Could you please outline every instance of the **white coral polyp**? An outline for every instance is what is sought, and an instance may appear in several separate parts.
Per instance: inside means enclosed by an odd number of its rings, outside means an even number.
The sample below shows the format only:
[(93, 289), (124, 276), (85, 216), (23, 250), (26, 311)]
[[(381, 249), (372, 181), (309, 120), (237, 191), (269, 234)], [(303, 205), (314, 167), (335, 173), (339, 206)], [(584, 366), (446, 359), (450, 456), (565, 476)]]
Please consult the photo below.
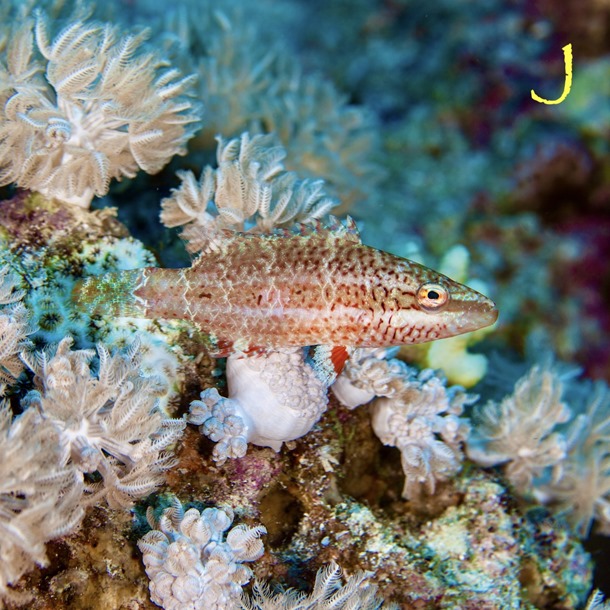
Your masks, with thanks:
[(48, 41), (47, 26), (39, 12), (35, 26), (29, 21), (15, 33), (7, 53), (6, 65), (0, 64), (0, 176), (0, 184), (12, 183), (79, 206), (88, 207), (93, 197), (106, 195), (111, 179), (134, 176), (139, 169), (155, 174), (176, 154), (185, 154), (187, 141), (193, 133), (197, 121), (196, 108), (187, 95), (195, 77), (181, 77), (179, 71), (166, 68), (167, 62), (154, 54), (140, 50), (146, 34), (120, 36), (115, 28), (91, 22), (74, 22), (65, 27), (52, 41)]
[(358, 348), (348, 361), (344, 370), (332, 386), (332, 391), (341, 404), (350, 409), (366, 404), (376, 397), (393, 395), (397, 388), (402, 387), (404, 378), (408, 375), (406, 365), (397, 359), (387, 359), (396, 352), (397, 348)]
[(147, 515), (151, 527), (155, 528), (143, 537), (138, 543), (150, 582), (151, 600), (167, 610), (223, 610), (239, 606), (243, 586), (251, 579), (252, 571), (242, 562), (251, 562), (261, 557), (265, 549), (259, 537), (267, 531), (263, 526), (250, 527), (239, 525), (232, 528), (223, 539), (232, 522), (233, 516), (224, 510), (208, 508), (200, 512), (193, 508), (184, 512), (181, 504), (176, 500), (171, 508), (166, 509), (157, 524), (150, 510)]

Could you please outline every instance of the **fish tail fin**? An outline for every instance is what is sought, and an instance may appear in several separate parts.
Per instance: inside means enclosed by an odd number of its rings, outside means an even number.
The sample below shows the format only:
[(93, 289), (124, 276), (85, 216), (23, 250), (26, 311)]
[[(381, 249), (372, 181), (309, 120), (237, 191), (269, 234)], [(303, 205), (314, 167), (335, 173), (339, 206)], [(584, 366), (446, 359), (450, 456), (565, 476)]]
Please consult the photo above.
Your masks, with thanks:
[(72, 291), (72, 300), (77, 310), (90, 315), (101, 316), (142, 317), (146, 314), (144, 305), (134, 292), (141, 284), (144, 279), (144, 268), (126, 271), (109, 273), (99, 276), (88, 277), (77, 281)]

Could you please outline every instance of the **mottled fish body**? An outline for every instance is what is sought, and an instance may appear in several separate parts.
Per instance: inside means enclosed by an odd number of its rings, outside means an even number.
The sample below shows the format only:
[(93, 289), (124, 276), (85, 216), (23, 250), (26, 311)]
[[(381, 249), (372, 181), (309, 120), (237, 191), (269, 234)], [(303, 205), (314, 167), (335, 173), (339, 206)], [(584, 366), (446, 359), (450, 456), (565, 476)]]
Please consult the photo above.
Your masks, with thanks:
[(279, 348), (315, 345), (373, 347), (420, 343), (468, 332), (491, 324), (497, 319), (497, 311), (492, 301), (476, 291), (424, 266), (362, 244), (356, 235), (346, 231), (338, 233), (325, 230), (304, 235), (266, 236), (254, 234), (237, 234), (222, 241), (218, 247), (200, 255), (191, 268), (179, 269), (144, 268), (85, 279), (74, 292), (79, 308), (95, 312), (153, 318), (189, 320), (211, 337), (212, 351), (221, 354), (258, 348)]

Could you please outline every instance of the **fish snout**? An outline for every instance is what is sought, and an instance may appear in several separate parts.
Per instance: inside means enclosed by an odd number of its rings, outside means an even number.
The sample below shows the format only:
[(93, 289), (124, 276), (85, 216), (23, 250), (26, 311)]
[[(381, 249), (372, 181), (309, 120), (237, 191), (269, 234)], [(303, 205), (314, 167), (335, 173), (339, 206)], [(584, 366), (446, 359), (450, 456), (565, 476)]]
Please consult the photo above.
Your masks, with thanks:
[(460, 332), (471, 332), (494, 324), (497, 320), (499, 313), (496, 304), (491, 299), (479, 294), (476, 299), (470, 302), (465, 309), (462, 321)]

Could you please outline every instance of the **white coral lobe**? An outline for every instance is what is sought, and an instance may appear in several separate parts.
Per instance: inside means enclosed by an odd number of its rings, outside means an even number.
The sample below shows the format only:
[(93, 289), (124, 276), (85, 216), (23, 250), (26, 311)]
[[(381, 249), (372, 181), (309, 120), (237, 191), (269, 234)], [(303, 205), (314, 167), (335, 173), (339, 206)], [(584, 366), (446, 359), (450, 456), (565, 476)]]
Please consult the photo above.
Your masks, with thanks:
[(214, 459), (222, 464), (227, 458), (241, 457), (246, 454), (247, 443), (270, 447), (279, 452), (283, 443), (301, 437), (309, 432), (325, 411), (328, 400), (326, 383), (320, 380), (306, 358), (306, 350), (301, 348), (291, 348), (247, 356), (239, 354), (230, 355), (227, 360), (226, 373), (229, 392), (229, 398), (222, 398), (215, 389), (203, 390), (200, 400), (191, 402), (188, 422), (201, 426), (201, 432), (217, 443), (214, 452)]

